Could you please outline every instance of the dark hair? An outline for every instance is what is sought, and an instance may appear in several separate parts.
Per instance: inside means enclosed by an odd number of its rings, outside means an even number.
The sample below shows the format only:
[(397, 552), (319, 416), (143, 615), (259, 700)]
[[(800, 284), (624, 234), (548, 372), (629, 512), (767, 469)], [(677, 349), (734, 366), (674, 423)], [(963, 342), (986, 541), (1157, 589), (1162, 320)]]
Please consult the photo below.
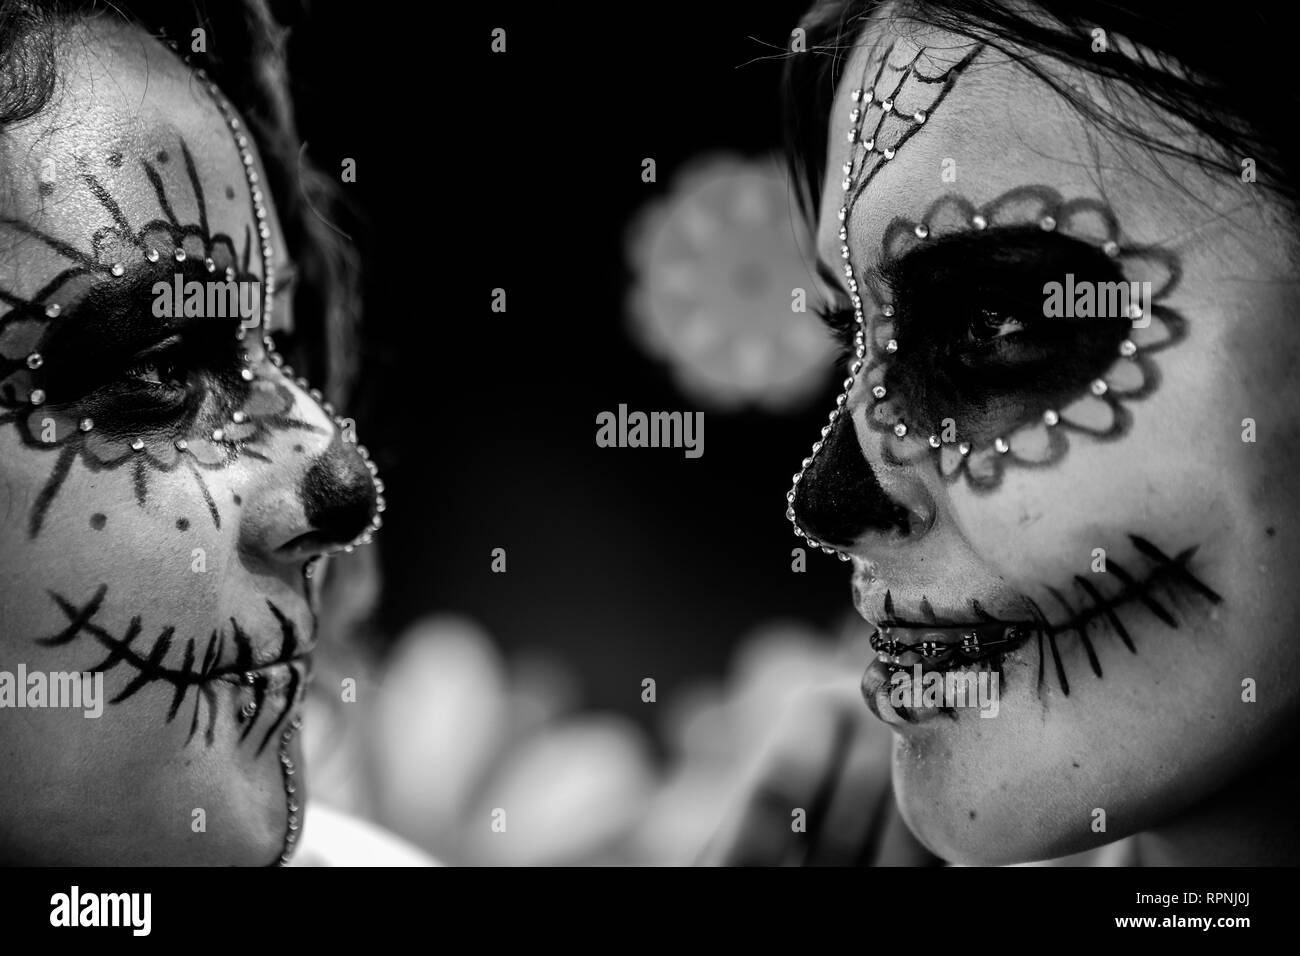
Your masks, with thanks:
[[(896, 12), (933, 26), (988, 43), (1030, 70), (1090, 121), (1148, 147), (1152, 154), (1188, 158), (1206, 169), (1240, 176), (1242, 159), (1254, 158), (1260, 185), (1285, 202), (1292, 219), (1300, 218), (1300, 159), (1291, 125), (1300, 113), (1300, 96), (1290, 68), (1294, 31), (1280, 10), (1263, 10), (1250, 6), (1215, 12), (1213, 24), (1205, 24), (1197, 9), (1177, 0), (1135, 0), (1130, 10), (1108, 0), (1035, 0), (1031, 6), (1005, 0), (899, 0)], [(787, 153), (799, 207), (813, 221), (827, 161), (827, 136), (835, 85), (866, 20), (883, 0), (819, 0), (802, 19), (807, 52), (787, 56), (784, 73), (784, 122)], [(1106, 111), (1061, 81), (1041, 60), (1045, 56), (1130, 89), (1203, 135), (1207, 148), (1198, 152), (1172, 143), (1138, 122)], [(1116, 38), (1131, 43), (1137, 55), (1093, 52), (1093, 29), (1104, 29), (1113, 52)]]
[(73, 21), (92, 16), (117, 16), (164, 41), (180, 41), (187, 50), (194, 28), (204, 28), (208, 53), (193, 55), (192, 65), (202, 65), (244, 117), (258, 145), (270, 191), (275, 200), (286, 242), (292, 248), (299, 275), (294, 288), (295, 335), (284, 348), (294, 366), (319, 383), (330, 400), (341, 405), (355, 380), (359, 358), (354, 343), (361, 302), (359, 264), (356, 250), (325, 223), (348, 217), (336, 184), (305, 161), (297, 131), (287, 71), (288, 28), (272, 15), (268, 0), (240, 0), (206, 5), (175, 0), (0, 0), (0, 135), (9, 126), (37, 115), (53, 97), (58, 83), (56, 52)]

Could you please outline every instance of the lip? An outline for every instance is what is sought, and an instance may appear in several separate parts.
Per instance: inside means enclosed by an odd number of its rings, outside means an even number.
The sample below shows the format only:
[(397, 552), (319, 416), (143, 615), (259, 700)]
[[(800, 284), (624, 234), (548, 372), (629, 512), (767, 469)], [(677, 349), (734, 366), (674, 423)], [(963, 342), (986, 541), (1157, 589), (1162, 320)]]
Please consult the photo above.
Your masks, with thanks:
[(310, 668), (310, 652), (303, 652), (291, 658), (276, 661), (239, 671), (228, 671), (214, 676), (212, 680), (237, 686), (259, 686), (263, 695), (270, 696), (279, 696), (303, 681)]
[[(901, 672), (910, 684), (915, 666), (919, 665), (923, 673), (987, 667), (985, 663), (1023, 647), (1038, 631), (1040, 622), (1021, 613), (1003, 611), (1007, 601), (970, 599), (968, 613), (935, 610), (924, 596), (919, 601), (894, 600), (893, 593), (871, 574), (856, 587), (858, 613), (875, 628), (869, 642), (875, 654), (862, 677), (860, 689), (867, 706), (875, 716), (898, 731), (925, 723), (942, 714), (954, 715), (937, 707), (916, 708), (895, 704), (890, 697), (895, 673)], [(898, 612), (899, 605), (918, 608), (919, 621)], [(999, 608), (998, 612), (989, 612), (988, 607)]]
[(207, 674), (207, 680), (239, 684), (263, 684), (267, 686), (286, 680), (295, 666), (301, 668), (308, 666), (317, 642), (313, 615), (309, 623), (299, 623), (268, 600), (267, 605), (279, 625), (278, 640), (269, 633), (251, 635), (233, 617), (230, 622), (230, 638), (223, 629), (218, 635), (218, 643), (214, 656), (216, 664)]
[(879, 719), (892, 727), (900, 728), (914, 722), (914, 715), (906, 709), (896, 708), (890, 699), (890, 682), (894, 669), (877, 657), (868, 666), (861, 681), (860, 688), (863, 698), (871, 712)]
[[(870, 644), (881, 660), (896, 667), (910, 667), (918, 662), (928, 669), (967, 665), (1016, 650), (1036, 633), (1042, 623), (1024, 610), (1010, 610), (1010, 602), (998, 599), (969, 598), (966, 611), (936, 610), (923, 594), (918, 600), (902, 599), (896, 602), (892, 592), (873, 573), (859, 578), (855, 583), (858, 613), (875, 628)], [(913, 615), (900, 613), (899, 606), (918, 609)]]

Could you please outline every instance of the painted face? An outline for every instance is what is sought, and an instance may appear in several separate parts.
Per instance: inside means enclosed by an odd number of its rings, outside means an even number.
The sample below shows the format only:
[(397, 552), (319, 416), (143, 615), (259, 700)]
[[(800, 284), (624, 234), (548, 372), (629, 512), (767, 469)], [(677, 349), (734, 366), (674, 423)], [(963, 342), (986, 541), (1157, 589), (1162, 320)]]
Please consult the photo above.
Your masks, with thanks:
[(350, 433), (275, 353), (265, 327), (287, 327), (290, 263), (251, 139), (215, 87), (141, 32), (103, 20), (85, 24), (58, 64), (60, 91), (45, 111), (0, 138), (0, 463), (0, 743), (6, 766), (0, 789), (0, 858), (45, 863), (272, 863), (293, 848), (300, 818), (295, 713), (309, 677), (315, 623), (311, 579), (315, 559), (370, 535), (382, 506), (372, 468)]
[[(1149, 154), (1132, 141), (1099, 131), (1003, 53), (904, 20), (870, 23), (836, 96), (818, 241), (826, 275), (844, 305), (827, 317), (851, 356), (845, 390), (788, 497), (796, 532), (853, 565), (854, 601), (877, 630), (863, 692), (874, 712), (896, 730), (893, 783), (903, 814), (920, 838), (947, 860), (990, 863), (1040, 859), (1083, 850), (1144, 830), (1148, 854), (1213, 853), (1208, 835), (1241, 847), (1253, 814), (1213, 816), (1201, 801), (1248, 800), (1244, 777), (1291, 733), (1299, 697), (1284, 679), (1299, 663), (1300, 597), (1278, 583), (1300, 557), (1291, 529), (1297, 511), (1292, 314), (1296, 305), (1287, 255), (1296, 245), (1265, 198), (1235, 177)], [(1061, 66), (1058, 79), (1105, 103), (1091, 79)], [(1169, 126), (1136, 97), (1124, 114), (1161, 130)], [(1164, 824), (1187, 810), (1176, 832)]]

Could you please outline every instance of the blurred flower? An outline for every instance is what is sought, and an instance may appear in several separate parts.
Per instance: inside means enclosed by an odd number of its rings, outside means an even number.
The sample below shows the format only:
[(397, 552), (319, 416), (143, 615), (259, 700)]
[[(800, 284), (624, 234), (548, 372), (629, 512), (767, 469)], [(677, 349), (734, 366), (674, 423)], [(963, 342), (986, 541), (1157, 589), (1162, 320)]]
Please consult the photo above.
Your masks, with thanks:
[[(812, 396), (824, 384), (835, 349), (811, 309), (819, 300), (812, 243), (790, 204), (788, 182), (773, 159), (750, 161), (724, 156), (702, 160), (674, 178), (669, 196), (648, 206), (636, 219), (629, 234), (629, 256), (636, 277), (627, 305), (633, 334), (650, 354), (667, 362), (680, 389), (708, 407), (730, 409), (752, 403), (770, 411), (791, 407)], [(803, 290), (804, 311), (794, 311), (796, 289)]]
[[(859, 678), (870, 656), (863, 622), (853, 616), (837, 634), (827, 634), (799, 621), (772, 622), (760, 627), (738, 645), (730, 672), (722, 684), (702, 684), (668, 704), (664, 729), (671, 758), (670, 768), (635, 835), (636, 856), (651, 864), (680, 865), (695, 862), (746, 791), (765, 748), (791, 707), (807, 695), (829, 691), (856, 699)], [(883, 746), (889, 729), (878, 724)]]
[[(358, 687), (355, 704), (310, 697), (304, 731), (308, 766), (309, 808), (306, 844), (327, 845), (328, 860), (361, 859), (371, 850), (398, 861), (403, 854), (389, 853), (356, 821), (338, 817), (332, 809), (370, 820), (446, 863), (467, 865), (688, 864), (695, 861), (750, 782), (752, 771), (789, 706), (829, 687), (853, 696), (868, 653), (864, 623), (855, 617), (837, 635), (797, 622), (772, 622), (756, 629), (738, 645), (726, 679), (691, 684), (655, 705), (668, 764), (655, 761), (647, 732), (623, 717), (576, 709), (575, 674), (561, 662), (542, 654), (506, 660), (484, 628), (468, 618), (442, 614), (417, 621), (403, 634), (382, 666), (350, 669)], [(322, 680), (336, 687), (341, 670)]]
[(632, 862), (619, 854), (618, 844), (641, 818), (641, 806), (657, 787), (647, 734), (628, 721), (601, 713), (573, 712), (573, 680), (566, 669), (545, 656), (519, 658), (507, 665), (486, 630), (467, 618), (446, 615), (422, 619), (403, 633), (383, 667), (358, 681), (357, 703), (338, 706), (318, 702), (305, 723), (311, 801), (369, 818), (448, 863), (506, 865)]

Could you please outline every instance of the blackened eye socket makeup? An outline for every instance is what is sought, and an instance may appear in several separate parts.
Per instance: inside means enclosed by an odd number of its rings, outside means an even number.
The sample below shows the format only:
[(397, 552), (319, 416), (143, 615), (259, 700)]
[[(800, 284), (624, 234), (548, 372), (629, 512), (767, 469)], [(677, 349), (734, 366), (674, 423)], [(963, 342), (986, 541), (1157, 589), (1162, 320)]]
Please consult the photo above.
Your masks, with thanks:
[[(944, 419), (961, 420), (964, 441), (989, 442), (1045, 409), (1063, 406), (1109, 368), (1132, 325), (1129, 316), (1079, 317), (1048, 316), (1044, 289), (1068, 276), (1075, 282), (1105, 288), (1126, 279), (1113, 259), (1091, 244), (1032, 225), (954, 234), (918, 247), (877, 269), (877, 281), (892, 305), (896, 351), (883, 376), (883, 386), (906, 420), (937, 434)], [(851, 308), (823, 316), (847, 349), (851, 348), (856, 328)]]

